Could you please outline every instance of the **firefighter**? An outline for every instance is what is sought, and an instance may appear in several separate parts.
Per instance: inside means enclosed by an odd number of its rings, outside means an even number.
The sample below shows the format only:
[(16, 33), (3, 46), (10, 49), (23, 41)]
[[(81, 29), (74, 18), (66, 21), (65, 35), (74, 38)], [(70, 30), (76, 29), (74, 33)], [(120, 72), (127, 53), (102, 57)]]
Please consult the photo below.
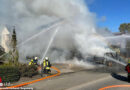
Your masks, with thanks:
[(128, 63), (126, 67), (126, 70), (128, 74), (128, 80), (130, 83), (130, 60), (128, 60)]
[(30, 60), (32, 61), (29, 62), (29, 65), (38, 65), (38, 57), (34, 57), (35, 58)]
[(43, 59), (42, 67), (43, 71), (42, 72), (47, 74), (51, 72), (50, 68), (51, 66), (50, 62), (48, 57), (45, 57), (44, 61)]

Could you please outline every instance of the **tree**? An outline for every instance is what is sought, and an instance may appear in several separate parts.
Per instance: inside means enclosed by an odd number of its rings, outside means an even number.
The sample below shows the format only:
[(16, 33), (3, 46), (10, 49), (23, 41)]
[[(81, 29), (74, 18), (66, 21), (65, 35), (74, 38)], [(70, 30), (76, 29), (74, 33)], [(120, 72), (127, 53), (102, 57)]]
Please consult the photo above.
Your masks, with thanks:
[(130, 23), (128, 23), (127, 25), (127, 29), (130, 33)]
[(121, 33), (130, 33), (130, 23), (124, 23), (120, 25), (119, 29)]
[(10, 52), (12, 56), (12, 60), (14, 64), (17, 64), (18, 62), (19, 54), (17, 48), (17, 38), (15, 29), (14, 27), (12, 36), (11, 41), (11, 48), (12, 46), (11, 52)]
[[(130, 33), (130, 23), (124, 23), (120, 25), (119, 29), (121, 33), (125, 34), (128, 33), (126, 34)], [(130, 55), (130, 40), (128, 39), (127, 38), (126, 47), (126, 55), (129, 59)]]
[(5, 59), (3, 58), (5, 54), (4, 48), (1, 46), (0, 47), (0, 64), (2, 64), (3, 63)]
[(128, 55), (126, 55), (129, 59), (130, 57), (130, 40), (127, 40), (126, 45), (126, 54)]
[(0, 47), (0, 56), (2, 56), (5, 52), (3, 47), (1, 45)]
[(13, 29), (12, 40), (11, 41), (13, 50), (14, 50), (16, 49), (17, 41), (16, 37), (17, 39), (16, 35), (15, 28)]

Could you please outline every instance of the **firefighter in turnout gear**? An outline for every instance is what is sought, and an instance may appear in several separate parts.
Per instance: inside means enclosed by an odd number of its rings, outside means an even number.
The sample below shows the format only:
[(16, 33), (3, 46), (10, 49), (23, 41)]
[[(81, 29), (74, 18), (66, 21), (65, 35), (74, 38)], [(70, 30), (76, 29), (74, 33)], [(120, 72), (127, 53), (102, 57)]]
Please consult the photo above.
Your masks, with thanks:
[(32, 61), (29, 62), (29, 65), (38, 65), (38, 57), (34, 57), (35, 58), (30, 60)]
[(45, 57), (44, 61), (43, 59), (42, 67), (43, 71), (42, 72), (47, 74), (51, 72), (50, 68), (51, 66), (50, 62), (48, 57)]
[(126, 70), (128, 74), (128, 80), (130, 83), (130, 60), (129, 58), (128, 63), (126, 67)]

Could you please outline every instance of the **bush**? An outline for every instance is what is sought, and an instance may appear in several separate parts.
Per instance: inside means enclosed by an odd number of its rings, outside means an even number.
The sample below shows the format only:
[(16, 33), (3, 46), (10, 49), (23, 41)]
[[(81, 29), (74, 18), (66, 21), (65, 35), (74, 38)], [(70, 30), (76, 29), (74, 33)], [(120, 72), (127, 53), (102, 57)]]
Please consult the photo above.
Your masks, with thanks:
[(17, 66), (11, 66), (5, 65), (1, 65), (0, 68), (0, 77), (2, 78), (2, 82), (14, 82), (19, 80), (20, 78), (20, 74), (19, 70)]
[(19, 80), (21, 76), (22, 77), (31, 77), (38, 74), (37, 67), (35, 65), (29, 66), (25, 64), (23, 64), (15, 65), (15, 66), (11, 64), (3, 64), (5, 65), (0, 65), (0, 76), (2, 79), (3, 84), (5, 82), (14, 82)]
[(21, 65), (20, 64), (19, 69), (20, 73), (22, 77), (31, 77), (38, 74), (37, 67), (38, 66), (33, 65), (29, 66), (25, 64)]

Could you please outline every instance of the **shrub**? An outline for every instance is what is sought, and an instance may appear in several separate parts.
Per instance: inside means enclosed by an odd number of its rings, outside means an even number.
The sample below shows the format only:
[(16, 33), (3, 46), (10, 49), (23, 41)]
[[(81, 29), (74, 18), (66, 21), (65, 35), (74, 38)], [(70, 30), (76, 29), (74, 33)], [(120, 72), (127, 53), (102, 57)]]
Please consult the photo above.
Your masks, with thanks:
[(37, 67), (38, 66), (33, 65), (29, 66), (25, 64), (21, 65), (20, 64), (19, 69), (20, 73), (22, 77), (31, 77), (38, 74)]
[(2, 78), (2, 82), (14, 82), (19, 80), (21, 76), (22, 77), (31, 77), (38, 74), (37, 67), (35, 65), (29, 66), (25, 64), (23, 64), (15, 65), (15, 66), (11, 64), (3, 64), (5, 65), (0, 65), (0, 77)]
[(20, 73), (18, 67), (16, 66), (2, 65), (0, 67), (0, 77), (2, 78), (2, 82), (14, 82), (19, 80), (20, 78)]

